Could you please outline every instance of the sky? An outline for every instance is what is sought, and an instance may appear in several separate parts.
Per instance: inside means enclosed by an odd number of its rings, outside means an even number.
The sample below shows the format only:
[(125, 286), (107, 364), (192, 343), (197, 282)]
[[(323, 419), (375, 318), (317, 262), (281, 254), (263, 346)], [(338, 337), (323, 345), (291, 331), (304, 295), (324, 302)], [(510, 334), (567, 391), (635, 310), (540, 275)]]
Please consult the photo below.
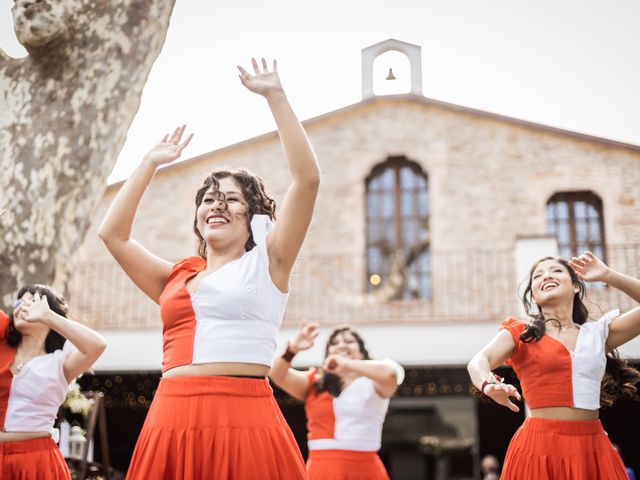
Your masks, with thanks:
[[(640, 145), (640, 2), (633, 0), (349, 0), (177, 0), (166, 40), (145, 87), (142, 101), (109, 182), (123, 180), (134, 170), (146, 151), (175, 126), (184, 123), (196, 134), (184, 155), (187, 159), (273, 130), (275, 126), (264, 100), (244, 89), (237, 77), (236, 65), (250, 66), (250, 57), (278, 58), (280, 76), (290, 101), (302, 121), (361, 101), (361, 49), (390, 38), (422, 46), (422, 89), (426, 97), (561, 128)], [(408, 61), (393, 51), (375, 61), (374, 84), (377, 93), (394, 93), (408, 87)], [(10, 14), (11, 0), (0, 0), (0, 46), (11, 56), (20, 57), (26, 54), (15, 38)], [(397, 81), (384, 81), (389, 67), (393, 68)]]

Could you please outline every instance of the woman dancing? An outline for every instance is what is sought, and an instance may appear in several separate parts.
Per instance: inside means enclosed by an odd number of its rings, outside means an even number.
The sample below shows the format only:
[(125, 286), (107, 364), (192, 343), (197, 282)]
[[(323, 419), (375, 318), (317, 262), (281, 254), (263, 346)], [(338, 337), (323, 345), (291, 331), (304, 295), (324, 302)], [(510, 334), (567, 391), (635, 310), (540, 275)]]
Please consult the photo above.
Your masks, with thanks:
[(498, 335), (472, 359), (468, 366), (472, 381), (482, 394), (514, 411), (520, 410), (511, 400), (521, 398), (515, 387), (504, 383), (490, 371), (506, 361), (510, 362), (521, 383), (524, 396), (532, 412), (511, 440), (502, 471), (501, 479), (534, 480), (553, 480), (626, 479), (624, 465), (612, 446), (599, 420), (600, 404), (610, 405), (618, 396), (634, 396), (640, 374), (610, 354), (613, 350), (640, 334), (640, 307), (619, 316), (617, 311), (609, 312), (597, 321), (588, 321), (588, 312), (583, 302), (586, 282), (604, 282), (628, 295), (636, 301), (640, 301), (640, 281), (622, 274), (608, 267), (592, 253), (588, 252), (568, 262), (560, 258), (547, 257), (535, 263), (530, 272), (528, 284), (523, 296), (523, 302), (531, 320), (526, 322), (513, 318), (505, 320)]
[(349, 327), (341, 327), (332, 332), (326, 345), (324, 366), (321, 370), (312, 369), (302, 372), (289, 367), (294, 354), (312, 347), (318, 334), (317, 325), (303, 322), (295, 338), (288, 343), (285, 353), (274, 362), (270, 377), (279, 387), (298, 400), (304, 401), (307, 418), (309, 456), (307, 468), (310, 479), (358, 480), (385, 480), (389, 477), (377, 453), (380, 448), (382, 428), (390, 398), (404, 378), (404, 371), (400, 365), (389, 359), (379, 361), (371, 360), (361, 336)]
[(90, 368), (106, 348), (106, 341), (93, 330), (67, 318), (68, 306), (63, 298), (45, 285), (26, 285), (20, 289), (10, 317), (0, 310), (0, 426), (0, 478), (9, 480), (16, 479), (53, 480), (72, 479), (69, 470), (52, 436), (54, 421), (67, 393), (69, 382)]
[(128, 479), (297, 479), (306, 477), (303, 461), (292, 434), (275, 401), (266, 377), (274, 357), (277, 336), (288, 295), (289, 276), (310, 224), (319, 185), (319, 167), (303, 128), (290, 107), (280, 82), (275, 60), (270, 70), (263, 58), (261, 67), (252, 58), (253, 74), (240, 67), (240, 80), (247, 89), (264, 97), (275, 119), (292, 180), (275, 225), (275, 203), (267, 194), (260, 178), (246, 171), (214, 170), (195, 194), (194, 231), (199, 241), (199, 256), (189, 257), (173, 265), (151, 253), (130, 236), (139, 201), (158, 167), (177, 160), (192, 137), (182, 141), (185, 127), (178, 128), (149, 151), (141, 164), (118, 193), (99, 230), (100, 237), (126, 273), (143, 292), (160, 305), (163, 325), (163, 376), (137, 443), (127, 475)]

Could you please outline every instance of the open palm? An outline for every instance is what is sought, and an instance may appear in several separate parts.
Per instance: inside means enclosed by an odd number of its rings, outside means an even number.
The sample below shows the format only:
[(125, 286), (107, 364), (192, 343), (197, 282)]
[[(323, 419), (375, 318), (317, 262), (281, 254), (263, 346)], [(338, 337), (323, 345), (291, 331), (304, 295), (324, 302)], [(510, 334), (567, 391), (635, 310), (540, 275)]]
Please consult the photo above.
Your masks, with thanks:
[(244, 86), (252, 92), (265, 96), (274, 92), (280, 92), (283, 90), (277, 70), (277, 60), (273, 61), (272, 69), (270, 71), (264, 58), (261, 58), (262, 70), (255, 58), (252, 58), (253, 75), (240, 66), (237, 67), (240, 72), (239, 78)]
[(184, 125), (180, 127), (177, 127), (171, 135), (165, 135), (163, 139), (150, 150), (145, 156), (146, 159), (150, 161), (156, 166), (170, 163), (179, 158), (182, 152), (192, 139), (193, 134), (189, 135), (183, 142), (181, 142), (186, 126)]
[(43, 321), (51, 311), (47, 299), (45, 295), (41, 296), (37, 293), (35, 293), (32, 300), (24, 299), (21, 309), (25, 311), (25, 320), (29, 322), (36, 322)]
[(319, 333), (318, 325), (314, 323), (307, 324), (303, 319), (300, 324), (298, 332), (295, 337), (290, 343), (291, 347), (297, 351), (301, 351), (306, 350), (313, 347), (315, 340)]
[(578, 257), (573, 257), (569, 263), (583, 281), (590, 282), (603, 281), (609, 271), (609, 267), (592, 252), (587, 251)]
[(519, 412), (519, 407), (512, 402), (511, 397), (521, 401), (521, 396), (517, 390), (513, 385), (500, 383), (501, 384), (488, 384), (484, 390), (484, 394), (492, 399), (497, 403), (510, 409), (515, 412)]

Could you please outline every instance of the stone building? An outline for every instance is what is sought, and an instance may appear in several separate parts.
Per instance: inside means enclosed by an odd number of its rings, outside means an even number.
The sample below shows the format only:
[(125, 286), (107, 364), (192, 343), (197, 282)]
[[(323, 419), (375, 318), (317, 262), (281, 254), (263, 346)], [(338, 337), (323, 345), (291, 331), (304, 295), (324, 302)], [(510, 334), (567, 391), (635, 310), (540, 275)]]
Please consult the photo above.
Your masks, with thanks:
[[(303, 122), (322, 167), (322, 183), (314, 219), (291, 282), (291, 293), (280, 341), (284, 345), (301, 318), (321, 323), (325, 336), (334, 325), (348, 323), (360, 329), (373, 356), (395, 358), (407, 368), (407, 378), (393, 402), (386, 426), (382, 455), (394, 478), (472, 478), (480, 453), (501, 454), (522, 417), (479, 402), (471, 395), (465, 364), (496, 332), (498, 323), (507, 315), (522, 313), (516, 292), (532, 261), (546, 254), (570, 255), (589, 249), (604, 257), (608, 263), (634, 276), (640, 273), (640, 147), (590, 136), (429, 99), (421, 95), (420, 47), (391, 39), (363, 50), (363, 101)], [(104, 332), (110, 343), (91, 385), (106, 389), (112, 406), (148, 406), (150, 387), (126, 389), (126, 374), (158, 376), (161, 354), (159, 309), (126, 279), (95, 235), (96, 228), (121, 184), (110, 185), (80, 253), (70, 298), (79, 315)], [(158, 255), (173, 261), (196, 252), (192, 229), (194, 192), (209, 171), (217, 167), (247, 168), (263, 177), (270, 193), (281, 201), (288, 185), (288, 173), (275, 131), (162, 169), (143, 198), (133, 236)], [(406, 53), (412, 69), (410, 92), (381, 96), (372, 94), (373, 60), (390, 49)], [(591, 313), (595, 317), (610, 308), (630, 309), (632, 303), (603, 284), (589, 287)], [(609, 434), (628, 451), (640, 451), (639, 441), (614, 427), (627, 410), (611, 410)], [(300, 436), (305, 432), (300, 406), (280, 396), (285, 412)], [(302, 367), (322, 362), (323, 338), (314, 349), (298, 356), (296, 365)], [(640, 360), (640, 342), (636, 340), (621, 350), (626, 355)], [(116, 374), (123, 388), (114, 393), (103, 384)]]

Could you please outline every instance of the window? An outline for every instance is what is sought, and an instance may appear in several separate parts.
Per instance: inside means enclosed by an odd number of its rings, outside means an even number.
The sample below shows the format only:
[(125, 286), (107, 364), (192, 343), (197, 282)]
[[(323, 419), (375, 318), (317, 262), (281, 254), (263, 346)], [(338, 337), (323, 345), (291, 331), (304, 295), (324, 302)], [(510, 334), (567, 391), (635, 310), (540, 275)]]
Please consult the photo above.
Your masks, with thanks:
[(387, 288), (396, 283), (391, 277), (403, 278), (402, 287), (394, 296), (398, 298), (415, 298), (426, 299), (431, 298), (431, 267), (429, 245), (428, 214), (429, 210), (427, 177), (419, 165), (402, 157), (393, 157), (374, 168), (366, 181), (367, 249), (367, 287), (370, 292), (380, 288)]
[(583, 252), (588, 249), (601, 258), (605, 259), (605, 247), (604, 226), (602, 210), (602, 202), (599, 196), (591, 192), (564, 192), (554, 194), (547, 203), (547, 229), (548, 233), (555, 235), (558, 241), (559, 253), (563, 258), (570, 258)]

